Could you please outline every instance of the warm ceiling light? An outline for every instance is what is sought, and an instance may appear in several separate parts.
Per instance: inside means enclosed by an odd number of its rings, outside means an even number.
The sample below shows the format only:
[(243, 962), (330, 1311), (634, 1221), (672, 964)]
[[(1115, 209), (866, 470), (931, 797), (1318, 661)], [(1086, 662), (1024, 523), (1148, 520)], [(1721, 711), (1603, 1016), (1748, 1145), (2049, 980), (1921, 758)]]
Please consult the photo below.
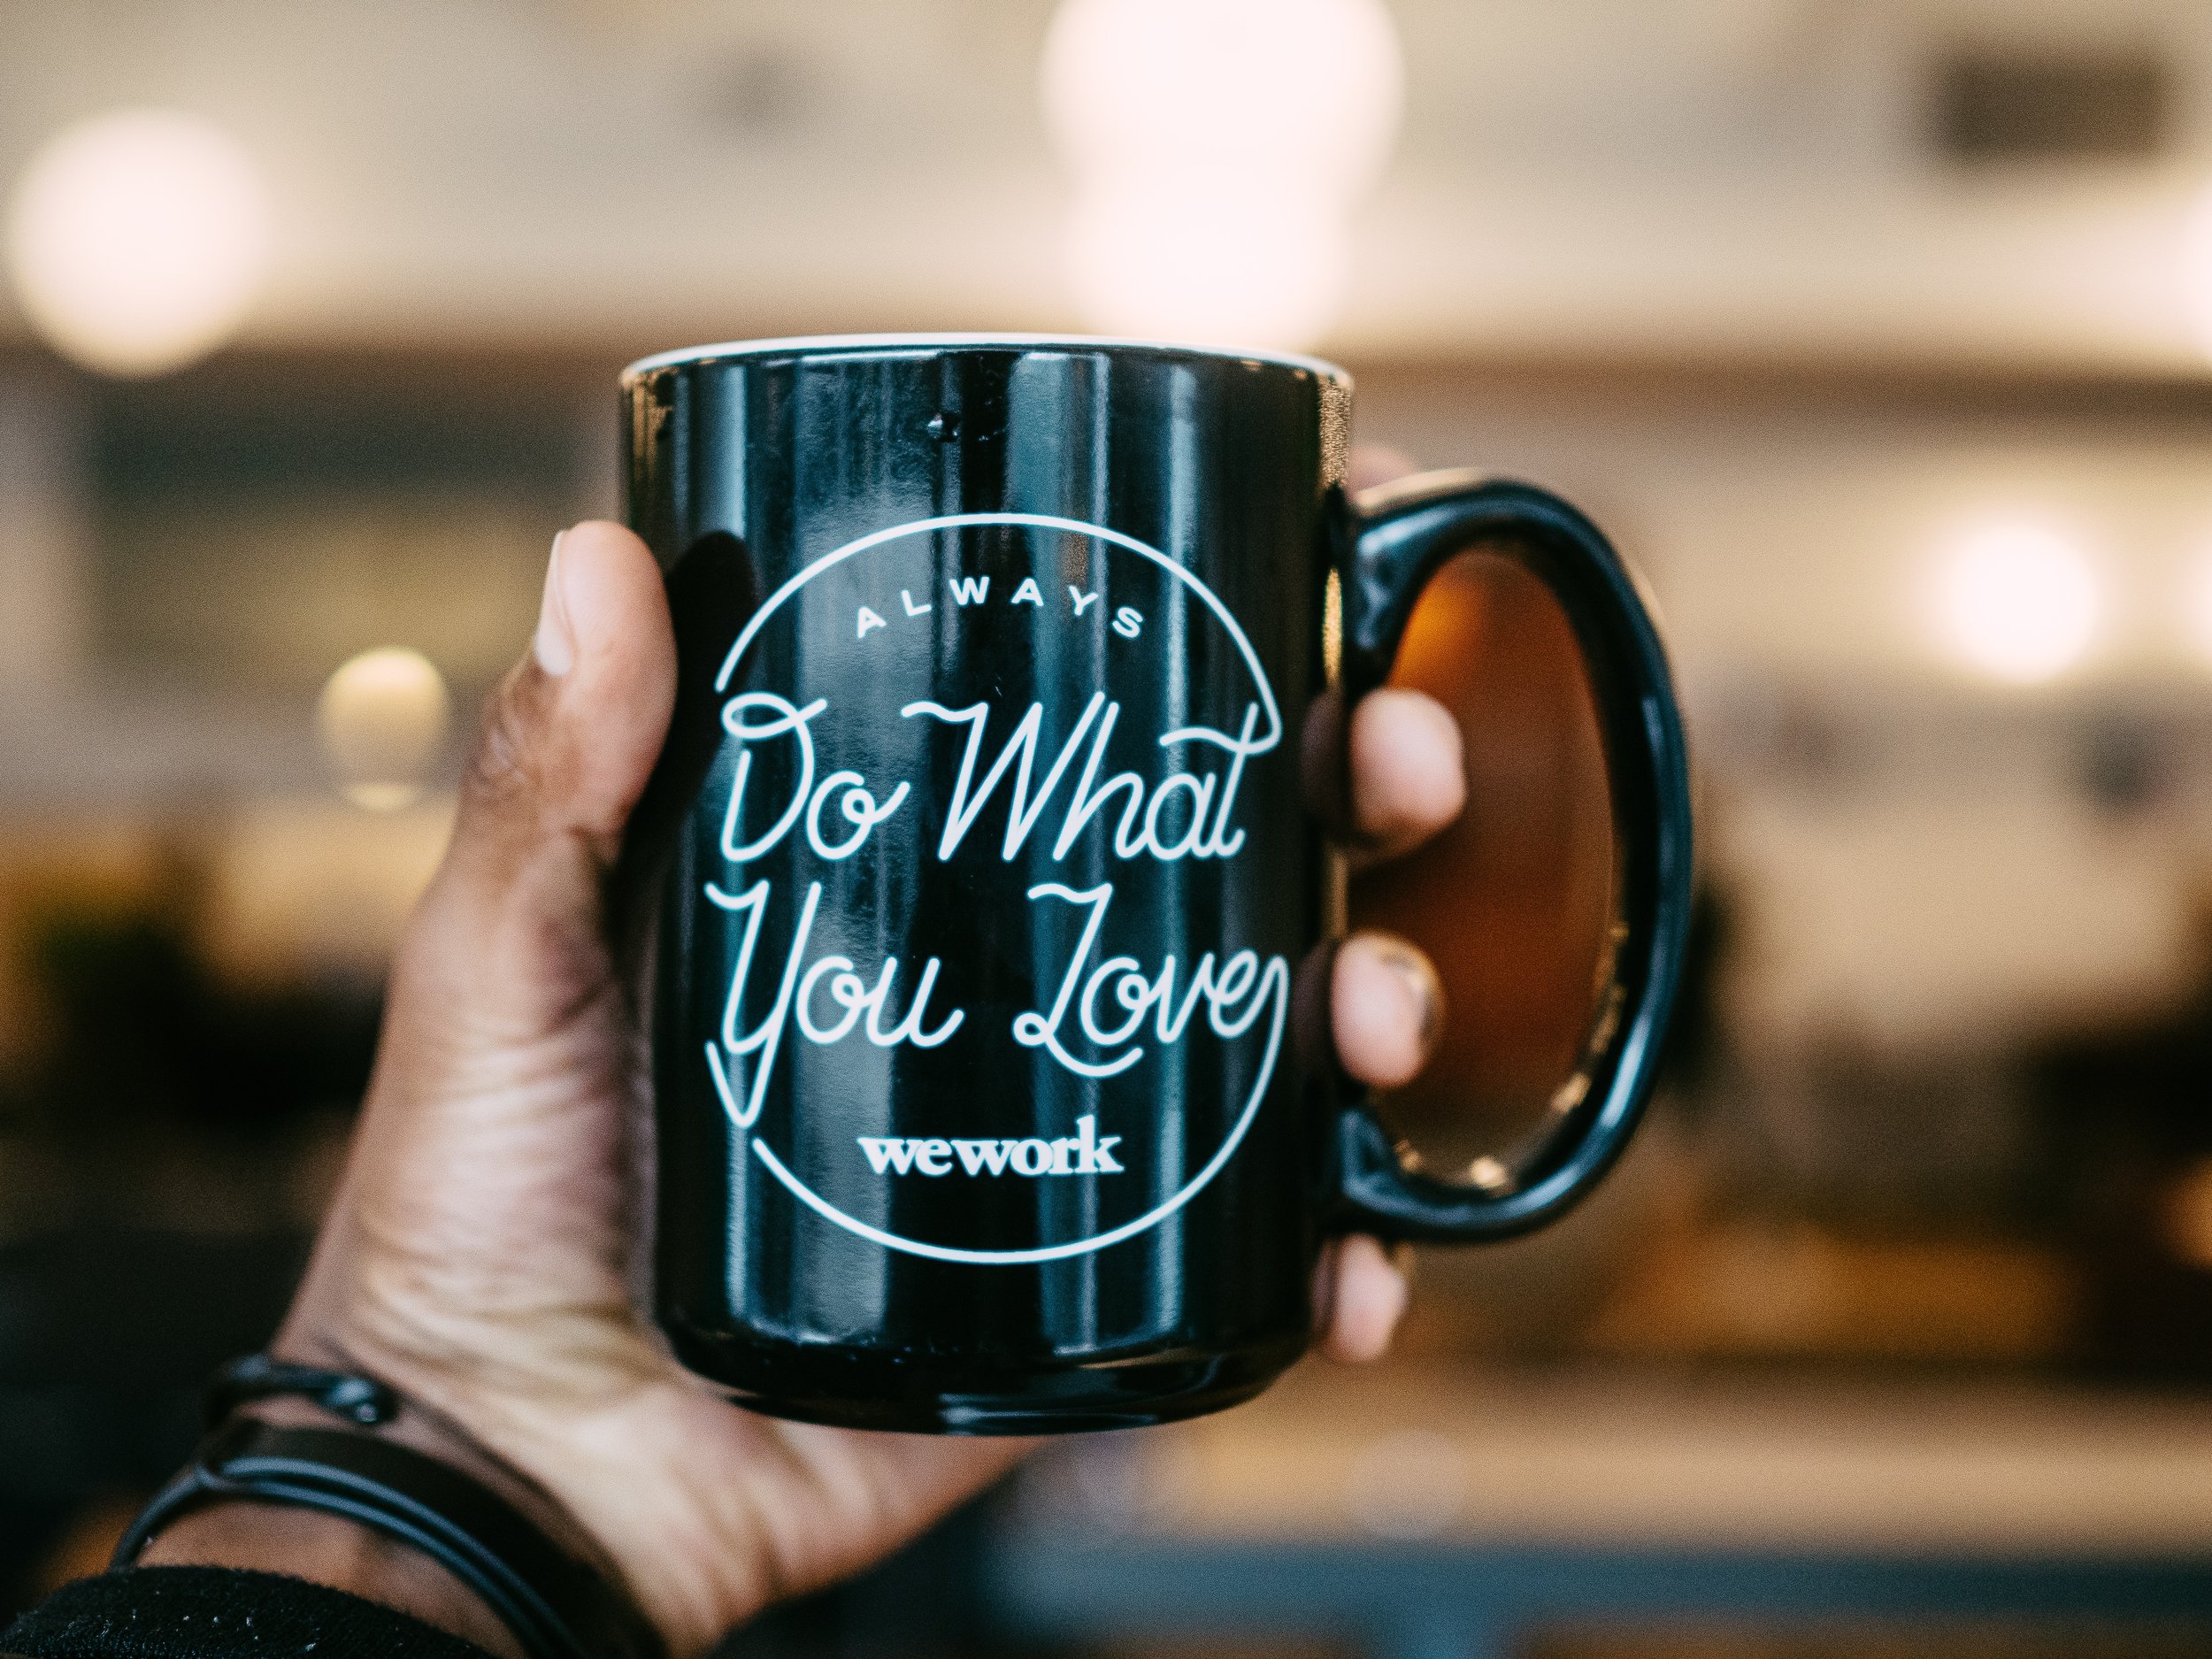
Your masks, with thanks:
[(1077, 185), (1065, 243), (1071, 288), (1091, 325), (1111, 331), (1236, 345), (1299, 347), (1324, 334), (1340, 308), (1350, 249), (1350, 211), (1388, 158), (1402, 113), (1403, 68), (1394, 25), (1380, 0), (1064, 0), (1049, 29), (1041, 71), (1046, 113)]
[(2047, 681), (2071, 667), (2088, 651), (2101, 618), (2098, 575), (2085, 555), (2066, 537), (2046, 525), (2008, 519), (1979, 524), (1962, 532), (1944, 555), (1935, 574), (1935, 622), (1945, 644), (1963, 664), (1998, 680), (2022, 685)]
[(218, 347), (242, 324), (260, 289), (269, 257), (270, 216), (263, 183), (250, 157), (227, 134), (199, 117), (175, 111), (139, 109), (93, 118), (59, 132), (35, 154), (19, 178), (9, 211), (5, 252), (20, 303), (31, 324), (57, 349), (95, 370), (124, 376), (157, 373), (184, 365)]
[(1148, 180), (1173, 178), (1189, 168), (1220, 168), (1300, 182), (1331, 199), (1349, 200), (1369, 186), (1389, 157), (1404, 97), (1402, 55), (1393, 20), (1380, 0), (1065, 0), (1050, 26), (1041, 69), (1047, 116), (1071, 169), (1084, 180), (1133, 175)]
[(2212, 664), (2212, 546), (2200, 552), (2187, 573), (2181, 595), (2181, 624), (2190, 644), (2202, 661)]
[(2184, 219), (2181, 239), (2180, 284), (2183, 314), (2200, 353), (2212, 358), (2212, 186), (2208, 186), (2196, 196)]
[(380, 648), (352, 657), (330, 677), (320, 696), (318, 724), (324, 749), (347, 800), (371, 810), (398, 810), (419, 799), (446, 737), (450, 699), (437, 667), (418, 651), (404, 648)]
[(1071, 288), (1092, 326), (1118, 334), (1186, 339), (1257, 348), (1304, 346), (1322, 335), (1336, 313), (1343, 293), (1349, 258), (1348, 232), (1333, 215), (1314, 213), (1300, 197), (1214, 186), (1202, 179), (1149, 190), (1094, 189), (1077, 197), (1065, 229)]

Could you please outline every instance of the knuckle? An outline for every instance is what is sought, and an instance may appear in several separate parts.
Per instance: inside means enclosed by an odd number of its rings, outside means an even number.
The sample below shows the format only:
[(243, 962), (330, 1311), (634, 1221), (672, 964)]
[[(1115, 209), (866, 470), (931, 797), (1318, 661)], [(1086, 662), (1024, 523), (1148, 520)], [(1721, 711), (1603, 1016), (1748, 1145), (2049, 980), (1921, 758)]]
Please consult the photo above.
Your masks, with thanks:
[(510, 673), (490, 701), (468, 764), (464, 786), (465, 793), (472, 800), (495, 807), (534, 793), (538, 782), (536, 746), (532, 741), (533, 720), (526, 707), (519, 669)]

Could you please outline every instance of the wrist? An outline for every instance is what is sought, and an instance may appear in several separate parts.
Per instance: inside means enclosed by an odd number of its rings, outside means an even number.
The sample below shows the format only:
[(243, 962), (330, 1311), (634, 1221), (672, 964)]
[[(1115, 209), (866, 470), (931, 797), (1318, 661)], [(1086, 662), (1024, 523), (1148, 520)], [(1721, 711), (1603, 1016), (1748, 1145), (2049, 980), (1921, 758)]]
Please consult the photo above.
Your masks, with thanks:
[[(607, 1549), (579, 1520), (569, 1506), (534, 1474), (493, 1448), (468, 1425), (442, 1407), (412, 1377), (397, 1378), (406, 1404), (370, 1430), (376, 1439), (425, 1455), (486, 1486), (558, 1547), (592, 1564), (618, 1586), (624, 1581)], [(388, 1379), (388, 1368), (365, 1361), (343, 1344), (310, 1335), (288, 1326), (267, 1350), (271, 1359), (342, 1373), (365, 1374)], [(308, 1401), (294, 1396), (274, 1396), (255, 1401), (237, 1413), (280, 1426), (314, 1427), (345, 1420)]]
[(340, 1516), (239, 1498), (179, 1517), (152, 1539), (139, 1557), (139, 1565), (222, 1567), (281, 1574), (357, 1595), (465, 1639), (504, 1659), (524, 1659), (522, 1648), (501, 1621), (457, 1578), (419, 1552)]
[(224, 1367), (208, 1390), (211, 1428), (185, 1470), (153, 1498), (118, 1546), (115, 1563), (243, 1568), (280, 1573), (378, 1601), (512, 1659), (605, 1654), (625, 1659), (657, 1659), (665, 1649), (580, 1530), (549, 1496), (448, 1420), (356, 1368), (330, 1369), (341, 1356), (287, 1345), (282, 1354), (250, 1356)]
[[(269, 1352), (291, 1363), (375, 1376), (398, 1391), (407, 1409), (376, 1432), (444, 1459), (495, 1486), (546, 1530), (623, 1587), (677, 1655), (703, 1653), (790, 1588), (748, 1505), (751, 1486), (741, 1479), (718, 1481), (712, 1495), (722, 1509), (702, 1525), (686, 1525), (698, 1511), (668, 1501), (694, 1489), (702, 1417), (724, 1417), (733, 1409), (685, 1383), (627, 1368), (611, 1383), (588, 1365), (501, 1371), (476, 1345), (426, 1345), (368, 1319), (333, 1317), (304, 1294)], [(818, 1583), (846, 1570), (841, 1560), (835, 1570), (805, 1576)]]

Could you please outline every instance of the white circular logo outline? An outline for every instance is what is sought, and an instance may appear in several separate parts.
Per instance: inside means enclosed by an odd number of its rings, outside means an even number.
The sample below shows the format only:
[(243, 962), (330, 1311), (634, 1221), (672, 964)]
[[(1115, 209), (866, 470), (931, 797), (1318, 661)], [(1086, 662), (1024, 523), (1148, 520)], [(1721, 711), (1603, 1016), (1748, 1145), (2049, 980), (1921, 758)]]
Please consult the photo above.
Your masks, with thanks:
[[(1273, 995), (1274, 1011), (1265, 1049), (1252, 1091), (1227, 1136), (1204, 1166), (1176, 1194), (1141, 1217), (1107, 1232), (1064, 1244), (1015, 1250), (968, 1250), (913, 1240), (872, 1226), (830, 1203), (795, 1175), (747, 1125), (738, 1124), (735, 1103), (726, 1086), (719, 1054), (712, 1040), (704, 1046), (710, 1073), (734, 1128), (770, 1171), (796, 1197), (835, 1225), (887, 1248), (933, 1259), (977, 1264), (1032, 1264), (1091, 1253), (1148, 1231), (1191, 1202), (1217, 1174), (1241, 1143), (1263, 1099), (1279, 1053), (1290, 998), (1288, 964), (1279, 956), (1269, 958), (1256, 993)], [(718, 694), (725, 691), (743, 655), (771, 616), (791, 596), (823, 572), (861, 552), (892, 541), (944, 529), (1002, 525), (1062, 531), (1104, 541), (1147, 557), (1194, 591), (1227, 630), (1250, 671), (1270, 722), (1267, 741), (1252, 752), (1269, 752), (1283, 737), (1282, 721), (1269, 681), (1244, 631), (1221, 600), (1200, 579), (1156, 549), (1122, 532), (1049, 514), (979, 512), (934, 517), (871, 533), (826, 554), (786, 580), (745, 625), (713, 682)], [(1162, 736), (1163, 747), (1200, 734), (1187, 727)]]

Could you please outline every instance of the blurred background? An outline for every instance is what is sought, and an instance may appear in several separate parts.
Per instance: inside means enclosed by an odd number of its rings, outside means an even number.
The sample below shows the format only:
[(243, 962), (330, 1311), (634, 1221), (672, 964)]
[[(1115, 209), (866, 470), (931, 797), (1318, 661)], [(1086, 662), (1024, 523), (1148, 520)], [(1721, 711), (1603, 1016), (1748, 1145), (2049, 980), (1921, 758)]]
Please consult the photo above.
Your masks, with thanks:
[[(0, 1601), (96, 1567), (123, 1518), (189, 1446), (198, 1378), (267, 1335), (326, 1192), (371, 1055), (384, 962), (442, 844), (474, 707), (527, 637), (552, 530), (616, 509), (613, 375), (632, 356), (709, 339), (878, 329), (1079, 330), (1326, 351), (1356, 373), (1358, 437), (1424, 465), (1475, 465), (1557, 488), (1592, 509), (1647, 573), (1674, 649), (1701, 772), (1702, 892), (1697, 963), (1654, 1124), (1600, 1198), (1542, 1237), (1483, 1252), (1422, 1254), (1407, 1340), (1379, 1375), (1310, 1366), (1252, 1408), (1174, 1430), (1074, 1443), (881, 1572), (737, 1637), (736, 1653), (1333, 1653), (1399, 1656), (2176, 1654), (2212, 1652), (2212, 19), (2201, 0), (191, 0), (0, 2)], [(1453, 705), (1467, 731), (1471, 806), (1444, 843), (1356, 889), (1356, 917), (1412, 933), (1439, 959), (1455, 1005), (1445, 1052), (1390, 1109), (1434, 1168), (1506, 1153), (1571, 1066), (1608, 925), (1610, 849), (1588, 703), (1558, 613), (1503, 559), (1471, 556), (1425, 600), (1398, 675)]]

